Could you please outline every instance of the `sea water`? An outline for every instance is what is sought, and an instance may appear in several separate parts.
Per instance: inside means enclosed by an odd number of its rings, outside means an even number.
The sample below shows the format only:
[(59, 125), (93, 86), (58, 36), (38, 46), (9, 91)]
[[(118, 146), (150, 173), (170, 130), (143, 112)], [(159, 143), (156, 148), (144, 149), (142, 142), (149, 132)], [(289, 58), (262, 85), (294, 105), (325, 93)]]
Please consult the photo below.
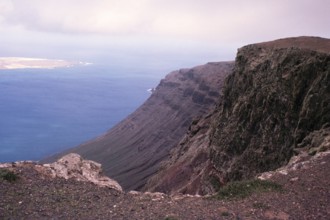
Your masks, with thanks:
[(151, 74), (142, 71), (124, 70), (103, 66), (92, 65), (69, 68), (43, 69), (0, 70), (0, 162), (6, 162), (22, 160), (38, 160), (50, 155), (80, 144), (105, 132), (130, 114), (151, 95), (146, 90), (156, 86), (160, 78)]

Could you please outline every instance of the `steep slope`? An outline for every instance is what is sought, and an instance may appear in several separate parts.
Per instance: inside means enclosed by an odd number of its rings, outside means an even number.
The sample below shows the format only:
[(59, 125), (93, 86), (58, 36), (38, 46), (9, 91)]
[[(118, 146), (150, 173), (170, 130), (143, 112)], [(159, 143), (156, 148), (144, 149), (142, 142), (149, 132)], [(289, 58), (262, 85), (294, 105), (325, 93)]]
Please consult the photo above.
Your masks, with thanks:
[(65, 152), (61, 155), (71, 152), (76, 152), (88, 159), (101, 163), (105, 173), (119, 182), (125, 190), (134, 189), (138, 189), (145, 184), (147, 178), (155, 173), (158, 168), (159, 162), (167, 158), (169, 152), (183, 136), (194, 118), (204, 114), (214, 108), (225, 77), (232, 71), (233, 66), (233, 62), (223, 62), (219, 63), (210, 63), (190, 69), (184, 69), (172, 72), (163, 79), (146, 102), (133, 113), (105, 134), (78, 147)]
[[(330, 39), (301, 37), (284, 39), (271, 42), (245, 46), (238, 51), (235, 64), (234, 72), (226, 79), (221, 100), (215, 111), (201, 120), (191, 125), (190, 132), (172, 152), (171, 159), (163, 163), (162, 168), (159, 173), (151, 178), (145, 189), (166, 192), (180, 192), (194, 194), (203, 194), (212, 193), (228, 181), (250, 178), (261, 172), (275, 169), (287, 163), (295, 152), (306, 151), (319, 146), (330, 136)], [(313, 149), (317, 151), (326, 149)]]
[[(253, 45), (242, 48), (237, 55), (234, 74), (227, 78), (224, 94), (225, 98), (221, 104), (219, 116), (217, 117), (216, 128), (211, 146), (212, 156), (211, 161), (217, 171), (221, 172), (225, 171), (226, 178), (232, 180), (249, 177), (259, 172), (275, 169), (288, 161), (292, 155), (295, 148), (300, 147), (304, 139), (311, 133), (330, 126), (330, 58), (329, 54), (315, 51), (314, 46), (307, 50), (310, 41), (305, 37), (303, 48), (296, 47), (282, 48), (266, 47), (262, 45)], [(330, 43), (328, 39), (326, 46)]]

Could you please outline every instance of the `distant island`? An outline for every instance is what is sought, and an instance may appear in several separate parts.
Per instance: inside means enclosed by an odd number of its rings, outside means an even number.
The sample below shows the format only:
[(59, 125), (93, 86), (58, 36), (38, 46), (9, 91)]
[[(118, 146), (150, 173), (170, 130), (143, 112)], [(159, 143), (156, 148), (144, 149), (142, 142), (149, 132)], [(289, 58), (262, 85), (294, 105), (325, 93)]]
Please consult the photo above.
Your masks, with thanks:
[(79, 65), (90, 65), (91, 63), (76, 61), (70, 61), (62, 60), (50, 59), (36, 58), (16, 57), (0, 57), (0, 69), (16, 69), (33, 68), (50, 69), (64, 67), (71, 67)]

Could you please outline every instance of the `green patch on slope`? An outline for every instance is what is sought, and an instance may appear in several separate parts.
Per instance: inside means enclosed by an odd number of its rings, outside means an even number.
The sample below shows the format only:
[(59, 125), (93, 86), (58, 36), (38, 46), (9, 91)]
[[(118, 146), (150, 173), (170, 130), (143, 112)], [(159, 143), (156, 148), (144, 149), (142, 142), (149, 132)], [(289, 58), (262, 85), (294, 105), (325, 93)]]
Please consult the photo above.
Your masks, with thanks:
[(18, 176), (13, 172), (7, 169), (0, 168), (0, 180), (5, 180), (9, 182), (15, 182), (18, 178)]
[(276, 191), (280, 191), (282, 190), (282, 186), (274, 182), (270, 181), (255, 179), (250, 180), (238, 181), (228, 183), (228, 184), (220, 189), (215, 197), (218, 199), (230, 199), (241, 198), (245, 198), (253, 194), (254, 193), (267, 192)]

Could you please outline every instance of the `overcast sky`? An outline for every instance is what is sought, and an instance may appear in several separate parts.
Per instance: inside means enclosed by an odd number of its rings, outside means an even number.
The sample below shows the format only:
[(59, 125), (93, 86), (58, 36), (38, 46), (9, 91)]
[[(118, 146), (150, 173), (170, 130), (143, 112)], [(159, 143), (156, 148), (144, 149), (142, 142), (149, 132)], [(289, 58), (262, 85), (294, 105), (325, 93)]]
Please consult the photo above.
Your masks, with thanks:
[(0, 0), (0, 56), (22, 56), (67, 59), (76, 59), (94, 62), (99, 59), (110, 62), (129, 62), (136, 60), (141, 63), (164, 59), (169, 61), (174, 60), (185, 65), (197, 65), (209, 61), (233, 60), (237, 49), (246, 44), (292, 36), (312, 35), (330, 38), (330, 0), (180, 0), (15, 0)]

